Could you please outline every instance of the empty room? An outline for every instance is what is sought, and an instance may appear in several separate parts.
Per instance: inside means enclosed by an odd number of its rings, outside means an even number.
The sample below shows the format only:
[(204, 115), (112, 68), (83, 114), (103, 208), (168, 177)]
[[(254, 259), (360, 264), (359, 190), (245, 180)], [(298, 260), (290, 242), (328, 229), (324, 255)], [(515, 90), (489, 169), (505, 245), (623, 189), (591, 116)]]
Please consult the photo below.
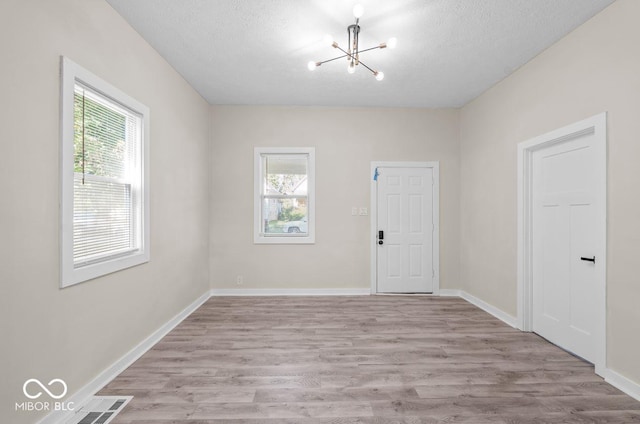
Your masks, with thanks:
[(640, 0), (1, 0), (0, 5), (0, 111), (1, 257), (0, 276), (0, 424), (396, 423), (640, 423), (640, 279), (635, 265), (640, 248), (640, 25)]

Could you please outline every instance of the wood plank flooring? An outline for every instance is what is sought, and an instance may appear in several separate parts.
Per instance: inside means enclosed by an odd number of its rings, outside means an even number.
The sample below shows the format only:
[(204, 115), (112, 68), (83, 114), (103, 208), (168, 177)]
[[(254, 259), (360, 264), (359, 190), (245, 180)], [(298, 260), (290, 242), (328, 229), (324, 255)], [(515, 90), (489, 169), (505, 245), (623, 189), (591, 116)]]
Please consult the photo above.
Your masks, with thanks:
[(213, 297), (99, 393), (103, 395), (134, 395), (133, 399), (114, 422), (119, 424), (290, 423), (302, 424), (321, 423), (422, 423), (640, 423), (640, 403), (606, 383), (594, 373), (593, 367), (532, 333), (521, 333), (461, 299), (417, 296), (359, 296), (355, 297)]

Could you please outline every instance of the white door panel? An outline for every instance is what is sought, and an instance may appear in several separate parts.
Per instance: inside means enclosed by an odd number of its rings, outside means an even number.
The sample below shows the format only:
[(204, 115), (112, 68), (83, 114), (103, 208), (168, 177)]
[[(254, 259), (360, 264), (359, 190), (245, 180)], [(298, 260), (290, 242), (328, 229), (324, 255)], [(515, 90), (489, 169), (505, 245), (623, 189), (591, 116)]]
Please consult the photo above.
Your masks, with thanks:
[(385, 167), (378, 169), (377, 202), (377, 231), (383, 231), (383, 238), (377, 248), (377, 291), (384, 293), (433, 293), (433, 185), (433, 168), (403, 168)]
[(535, 151), (533, 155), (533, 330), (544, 337), (591, 362), (595, 361), (596, 345), (594, 334), (596, 324), (593, 313), (597, 300), (597, 268), (602, 258), (596, 258), (596, 263), (580, 259), (593, 257), (596, 250), (595, 239), (598, 223), (596, 195), (596, 155), (593, 146), (593, 134), (583, 134), (572, 139)]

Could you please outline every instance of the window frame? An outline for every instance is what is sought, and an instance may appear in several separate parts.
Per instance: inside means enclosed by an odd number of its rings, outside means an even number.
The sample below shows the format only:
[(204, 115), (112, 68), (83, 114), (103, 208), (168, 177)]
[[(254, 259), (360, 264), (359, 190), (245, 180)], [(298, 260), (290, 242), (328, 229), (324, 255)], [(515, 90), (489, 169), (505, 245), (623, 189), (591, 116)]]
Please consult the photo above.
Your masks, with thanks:
[[(256, 147), (254, 150), (254, 244), (315, 244), (315, 148), (311, 147)], [(262, 216), (263, 162), (262, 158), (266, 155), (307, 155), (307, 235), (290, 234), (284, 233), (280, 235), (266, 235), (261, 232), (262, 226)]]
[[(60, 116), (60, 259), (60, 287), (64, 288), (150, 261), (149, 158), (149, 141), (150, 113), (149, 108), (66, 57), (61, 57)], [(99, 259), (75, 267), (74, 260), (74, 140), (74, 96), (76, 83), (139, 115), (141, 124), (140, 133), (140, 169), (141, 179), (139, 189), (141, 219), (136, 234), (140, 241), (140, 247), (130, 252)]]

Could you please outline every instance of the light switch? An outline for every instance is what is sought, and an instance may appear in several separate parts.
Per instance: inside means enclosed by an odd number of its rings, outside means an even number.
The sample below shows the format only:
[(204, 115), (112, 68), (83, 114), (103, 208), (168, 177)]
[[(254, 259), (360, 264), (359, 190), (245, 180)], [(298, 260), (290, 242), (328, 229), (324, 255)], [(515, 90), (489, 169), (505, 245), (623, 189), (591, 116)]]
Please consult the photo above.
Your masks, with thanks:
[(352, 207), (351, 214), (353, 216), (359, 215), (358, 214), (358, 208), (356, 207)]
[(361, 207), (359, 210), (359, 215), (362, 216), (367, 216), (368, 214), (368, 209), (365, 207)]

